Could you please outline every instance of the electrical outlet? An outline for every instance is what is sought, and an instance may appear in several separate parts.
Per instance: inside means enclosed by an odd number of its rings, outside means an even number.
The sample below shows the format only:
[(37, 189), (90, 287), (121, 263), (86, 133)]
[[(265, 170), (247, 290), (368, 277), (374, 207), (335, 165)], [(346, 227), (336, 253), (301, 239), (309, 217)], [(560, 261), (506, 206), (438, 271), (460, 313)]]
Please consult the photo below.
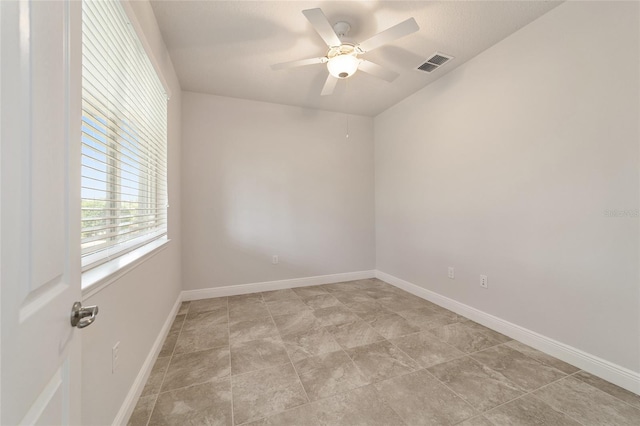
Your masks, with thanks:
[(448, 267), (448, 277), (449, 279), (453, 279), (455, 278), (455, 274), (454, 267)]
[(272, 258), (272, 264), (274, 264), (274, 265), (279, 263), (279, 256), (277, 255), (273, 255)]
[(486, 289), (487, 287), (488, 289), (488, 280), (487, 275), (480, 275), (480, 286)]
[(119, 348), (120, 342), (118, 342), (113, 346), (112, 351), (112, 374), (116, 372), (118, 368), (119, 360)]

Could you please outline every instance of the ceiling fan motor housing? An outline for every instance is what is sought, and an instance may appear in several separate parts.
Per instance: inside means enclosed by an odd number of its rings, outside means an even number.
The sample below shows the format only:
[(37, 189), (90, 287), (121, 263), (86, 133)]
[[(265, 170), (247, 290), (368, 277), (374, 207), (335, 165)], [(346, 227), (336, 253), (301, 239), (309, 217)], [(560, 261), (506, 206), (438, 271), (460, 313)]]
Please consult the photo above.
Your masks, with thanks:
[(328, 60), (327, 65), (329, 71), (334, 77), (342, 79), (348, 78), (356, 72), (360, 61), (356, 58), (358, 53), (354, 45), (347, 43), (345, 43), (340, 46), (331, 47), (327, 55)]

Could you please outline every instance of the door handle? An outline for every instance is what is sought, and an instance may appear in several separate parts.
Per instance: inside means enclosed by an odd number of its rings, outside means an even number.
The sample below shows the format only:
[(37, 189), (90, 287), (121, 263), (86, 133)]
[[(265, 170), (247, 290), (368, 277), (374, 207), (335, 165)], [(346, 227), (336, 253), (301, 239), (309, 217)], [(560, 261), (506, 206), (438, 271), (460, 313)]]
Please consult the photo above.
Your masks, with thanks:
[(71, 322), (71, 327), (84, 328), (92, 324), (95, 320), (99, 310), (97, 305), (83, 307), (81, 302), (75, 302), (72, 307), (70, 323)]

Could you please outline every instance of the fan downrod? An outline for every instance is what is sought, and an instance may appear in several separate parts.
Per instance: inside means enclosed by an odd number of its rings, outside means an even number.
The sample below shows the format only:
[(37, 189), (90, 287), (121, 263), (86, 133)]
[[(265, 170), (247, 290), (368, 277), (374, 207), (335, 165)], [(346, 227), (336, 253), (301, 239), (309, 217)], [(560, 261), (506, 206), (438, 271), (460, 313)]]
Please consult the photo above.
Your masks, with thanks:
[(333, 26), (333, 28), (336, 34), (341, 41), (343, 37), (347, 35), (351, 28), (351, 26), (348, 22), (342, 21), (337, 21)]

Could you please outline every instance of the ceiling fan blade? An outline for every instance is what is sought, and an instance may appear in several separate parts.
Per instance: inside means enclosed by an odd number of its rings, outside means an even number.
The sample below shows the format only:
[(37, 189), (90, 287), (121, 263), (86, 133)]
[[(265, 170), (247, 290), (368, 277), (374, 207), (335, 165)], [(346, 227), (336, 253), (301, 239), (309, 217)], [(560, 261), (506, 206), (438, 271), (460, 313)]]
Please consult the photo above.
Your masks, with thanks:
[(306, 17), (320, 36), (329, 47), (340, 46), (341, 42), (330, 23), (320, 8), (311, 9), (303, 10), (302, 12)]
[(335, 87), (338, 80), (338, 79), (330, 74), (328, 74), (328, 76), (326, 80), (323, 88), (321, 94), (323, 96), (331, 95), (333, 92)]
[(292, 61), (271, 65), (272, 70), (277, 70), (309, 65), (315, 64), (326, 63), (326, 57), (318, 57), (316, 58), (312, 58)]
[(406, 20), (379, 33), (359, 44), (359, 47), (364, 53), (369, 51), (419, 30), (419, 26), (413, 17)]
[(362, 60), (359, 65), (358, 69), (364, 72), (385, 80), (391, 82), (397, 78), (400, 75), (394, 71), (385, 68), (379, 65), (369, 61)]

